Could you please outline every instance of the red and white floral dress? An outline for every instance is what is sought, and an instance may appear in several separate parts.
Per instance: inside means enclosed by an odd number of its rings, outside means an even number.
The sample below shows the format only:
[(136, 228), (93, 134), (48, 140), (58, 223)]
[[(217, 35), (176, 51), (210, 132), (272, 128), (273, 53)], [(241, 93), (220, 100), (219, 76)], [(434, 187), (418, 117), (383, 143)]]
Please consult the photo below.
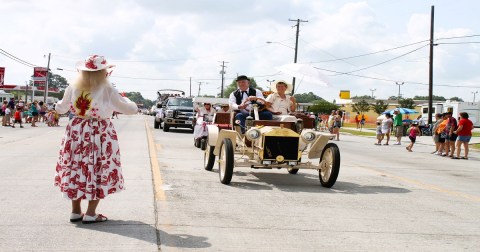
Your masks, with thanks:
[(114, 110), (126, 114), (135, 114), (138, 109), (135, 103), (120, 95), (118, 91), (110, 85), (106, 83), (99, 88), (93, 91), (80, 90), (73, 86), (67, 87), (63, 99), (56, 104), (55, 110), (61, 114), (69, 111), (75, 114), (74, 118), (70, 120), (63, 137), (56, 167), (55, 186), (59, 186), (65, 197), (73, 200), (80, 199), (91, 200), (104, 199), (107, 195), (124, 190), (124, 180), (122, 175), (119, 146), (116, 132), (112, 123), (109, 118)]

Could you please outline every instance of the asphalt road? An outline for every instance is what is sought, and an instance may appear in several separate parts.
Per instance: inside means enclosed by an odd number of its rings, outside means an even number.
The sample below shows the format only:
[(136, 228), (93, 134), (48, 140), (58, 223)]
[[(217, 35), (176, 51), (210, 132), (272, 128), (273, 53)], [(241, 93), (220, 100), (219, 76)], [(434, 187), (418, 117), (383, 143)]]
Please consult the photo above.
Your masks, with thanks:
[(45, 127), (18, 129), (0, 128), (0, 198), (0, 250), (45, 250), (158, 251), (196, 250), (217, 251), (455, 251), (461, 250), (476, 251), (480, 246), (480, 153), (472, 152), (469, 160), (453, 160), (431, 155), (432, 146), (430, 137), (421, 137), (411, 154), (405, 150), (405, 146), (375, 146), (373, 138), (343, 135), (338, 143), (341, 153), (341, 168), (339, 178), (332, 189), (320, 187), (317, 172), (301, 170), (297, 175), (289, 175), (286, 170), (254, 170), (242, 168), (235, 171), (231, 185), (226, 186), (219, 182), (217, 166), (211, 173), (203, 169), (203, 153), (193, 146), (192, 134), (187, 131), (173, 129), (168, 133), (153, 129), (153, 117), (139, 116), (122, 116), (115, 122), (119, 135), (127, 190), (100, 203), (99, 211), (110, 217), (110, 222), (88, 226), (68, 223), (69, 202), (62, 198), (53, 184), (54, 165), (64, 127), (54, 128)]

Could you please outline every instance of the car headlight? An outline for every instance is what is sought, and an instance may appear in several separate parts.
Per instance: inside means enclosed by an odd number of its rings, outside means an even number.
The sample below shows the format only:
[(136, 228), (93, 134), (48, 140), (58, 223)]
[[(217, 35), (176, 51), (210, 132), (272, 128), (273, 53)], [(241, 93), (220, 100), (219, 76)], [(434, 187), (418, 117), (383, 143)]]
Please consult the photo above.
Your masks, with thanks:
[(260, 138), (261, 134), (259, 130), (255, 128), (253, 128), (249, 130), (246, 133), (246, 138), (251, 141), (255, 140), (259, 138)]
[(316, 138), (316, 134), (313, 132), (309, 131), (304, 133), (301, 135), (302, 140), (308, 143), (313, 142)]
[(166, 113), (166, 117), (173, 117), (173, 110), (167, 110)]

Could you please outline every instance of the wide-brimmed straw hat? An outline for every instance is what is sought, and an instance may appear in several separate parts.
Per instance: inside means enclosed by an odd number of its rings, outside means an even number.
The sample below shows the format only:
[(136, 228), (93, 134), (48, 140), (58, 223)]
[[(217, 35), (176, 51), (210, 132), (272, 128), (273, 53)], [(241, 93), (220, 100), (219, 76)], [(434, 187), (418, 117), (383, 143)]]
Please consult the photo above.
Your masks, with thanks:
[(271, 84), (271, 90), (276, 93), (277, 93), (277, 90), (276, 85), (280, 83), (286, 84), (287, 88), (285, 92), (286, 93), (291, 93), (293, 88), (293, 86), (289, 83), (283, 80), (278, 80)]
[(85, 61), (80, 61), (76, 63), (76, 67), (78, 70), (85, 71), (98, 71), (106, 69), (112, 68), (115, 66), (113, 65), (109, 65), (104, 57), (104, 56), (95, 55), (91, 55), (84, 60)]

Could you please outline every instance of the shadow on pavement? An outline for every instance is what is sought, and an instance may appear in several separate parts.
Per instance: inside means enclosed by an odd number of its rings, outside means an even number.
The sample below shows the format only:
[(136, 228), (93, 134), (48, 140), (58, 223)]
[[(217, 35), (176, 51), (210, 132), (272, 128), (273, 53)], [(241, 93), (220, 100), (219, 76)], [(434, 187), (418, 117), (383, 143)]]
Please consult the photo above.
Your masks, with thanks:
[[(397, 194), (402, 193), (410, 193), (410, 190), (403, 188), (386, 186), (370, 185), (364, 185), (348, 182), (337, 181), (332, 188), (326, 188), (321, 186), (318, 176), (314, 176), (310, 174), (298, 174), (294, 175), (274, 173), (251, 173), (258, 179), (252, 179), (246, 180), (253, 183), (237, 182), (233, 182), (230, 184), (238, 184), (240, 188), (254, 190), (272, 190), (274, 187), (280, 190), (290, 192), (300, 192), (323, 193), (346, 194), (380, 194), (393, 193)], [(257, 183), (266, 183), (269, 185), (261, 184)]]
[(207, 237), (195, 236), (184, 234), (170, 234), (164, 231), (157, 229), (150, 224), (138, 221), (109, 220), (105, 223), (87, 224), (82, 224), (81, 222), (75, 227), (79, 228), (114, 234), (149, 242), (153, 244), (157, 244), (157, 237), (156, 233), (159, 232), (161, 245), (169, 247), (188, 248), (206, 248), (211, 246), (211, 244), (207, 242)]

